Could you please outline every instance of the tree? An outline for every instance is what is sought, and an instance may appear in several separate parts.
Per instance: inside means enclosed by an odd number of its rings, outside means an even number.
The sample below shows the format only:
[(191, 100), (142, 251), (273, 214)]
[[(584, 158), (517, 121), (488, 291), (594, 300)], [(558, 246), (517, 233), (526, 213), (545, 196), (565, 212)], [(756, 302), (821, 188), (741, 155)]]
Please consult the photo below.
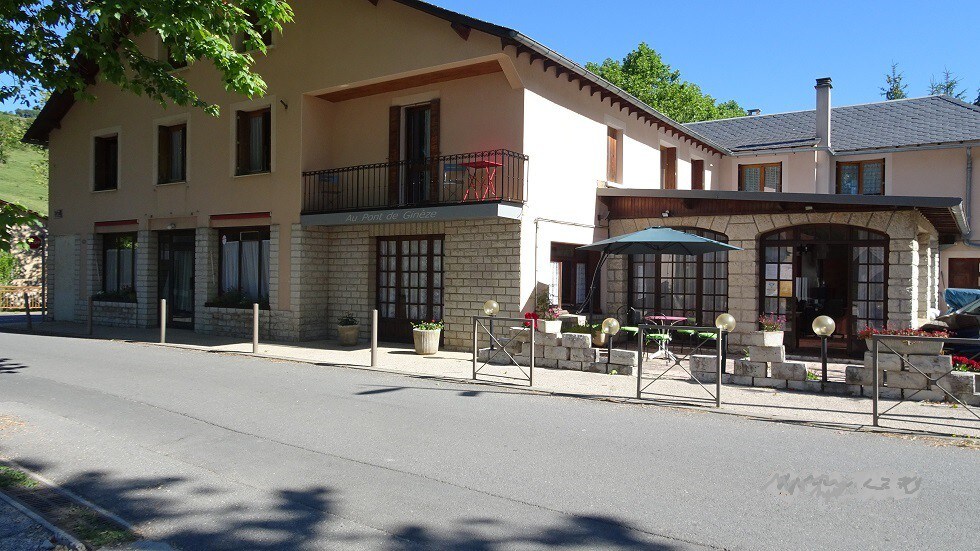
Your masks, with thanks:
[(27, 225), (35, 225), (39, 223), (39, 219), (37, 215), (28, 209), (18, 204), (0, 201), (0, 251), (10, 251), (12, 244), (12, 230), (19, 227)]
[(973, 104), (977, 106), (980, 106), (980, 88), (978, 88), (978, 94), (976, 99), (974, 100)]
[(698, 85), (681, 79), (680, 72), (672, 68), (663, 61), (662, 57), (645, 43), (641, 43), (621, 61), (606, 59), (602, 64), (588, 63), (587, 69), (625, 90), (669, 117), (682, 123), (742, 116), (747, 115), (746, 111), (733, 100), (719, 103), (712, 97), (702, 92)]
[[(0, 101), (12, 100), (36, 107), (44, 91), (73, 93), (76, 98), (92, 99), (88, 87), (97, 77), (126, 91), (145, 96), (161, 104), (194, 105), (216, 116), (219, 107), (200, 98), (172, 68), (168, 59), (158, 59), (154, 53), (140, 50), (137, 39), (150, 34), (159, 39), (172, 59), (184, 62), (208, 61), (215, 66), (226, 89), (249, 97), (265, 93), (266, 83), (251, 69), (255, 59), (247, 51), (267, 51), (262, 39), (264, 33), (281, 31), (282, 25), (292, 20), (292, 10), (284, 0), (205, 0), (183, 1), (109, 0), (8, 0), (0, 3), (0, 73), (8, 82), (0, 86)], [(243, 36), (246, 53), (235, 49), (235, 37)]]
[(898, 63), (892, 63), (891, 68), (891, 73), (885, 75), (886, 85), (880, 89), (882, 95), (888, 100), (894, 100), (907, 98), (907, 91), (908, 85), (903, 84), (903, 73), (897, 70)]
[(943, 77), (941, 81), (936, 81), (935, 76), (931, 77), (929, 87), (929, 94), (936, 95), (946, 95), (963, 101), (966, 97), (966, 93), (965, 89), (960, 88), (961, 80), (950, 72), (947, 68), (943, 72)]

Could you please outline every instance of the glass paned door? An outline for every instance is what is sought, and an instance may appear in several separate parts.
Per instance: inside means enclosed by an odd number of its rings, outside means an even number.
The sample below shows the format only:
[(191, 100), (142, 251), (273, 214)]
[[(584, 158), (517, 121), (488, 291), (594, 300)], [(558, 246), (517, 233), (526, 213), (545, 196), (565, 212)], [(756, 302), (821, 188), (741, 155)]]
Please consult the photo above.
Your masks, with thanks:
[[(786, 324), (785, 331), (793, 332), (792, 321), (793, 308), (795, 308), (794, 247), (790, 246), (765, 246), (763, 254), (763, 314), (786, 316)], [(800, 286), (805, 289), (807, 287), (805, 283)]]
[(187, 232), (171, 232), (161, 233), (159, 237), (159, 255), (158, 259), (159, 297), (167, 300), (167, 326), (192, 329), (194, 320), (194, 274), (195, 270), (194, 253), (194, 231)]
[(384, 237), (378, 239), (377, 275), (377, 302), (379, 313), (379, 335), (388, 340), (411, 341), (411, 322), (423, 320), (442, 320), (443, 313), (443, 236), (405, 236), (401, 237)]
[(406, 167), (405, 178), (402, 193), (402, 203), (408, 205), (424, 204), (429, 198), (431, 143), (431, 104), (412, 106), (405, 109), (405, 155)]
[(856, 324), (857, 331), (869, 328), (883, 328), (886, 322), (884, 309), (886, 277), (885, 250), (883, 246), (855, 246), (852, 251), (852, 264), (855, 271), (854, 278), (856, 282), (855, 293), (853, 300), (853, 314)]

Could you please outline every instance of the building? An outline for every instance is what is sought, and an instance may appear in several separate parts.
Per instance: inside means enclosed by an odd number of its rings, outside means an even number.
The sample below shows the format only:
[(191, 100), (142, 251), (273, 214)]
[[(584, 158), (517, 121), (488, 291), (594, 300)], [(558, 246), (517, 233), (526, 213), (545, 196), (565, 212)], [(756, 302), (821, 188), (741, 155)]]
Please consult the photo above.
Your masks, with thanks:
[[(913, 324), (939, 303), (941, 242), (962, 243), (969, 226), (956, 191), (965, 189), (964, 171), (942, 186), (918, 185), (936, 162), (952, 178), (943, 154), (959, 158), (980, 133), (966, 131), (946, 150), (919, 144), (881, 153), (835, 151), (836, 126), (808, 131), (803, 120), (790, 144), (774, 131), (764, 147), (735, 121), (686, 125), (678, 124), (570, 60), (517, 32), (414, 0), (292, 1), (296, 17), (255, 65), (270, 87), (268, 96), (250, 101), (225, 93), (213, 69), (198, 63), (176, 70), (223, 111), (217, 119), (192, 108), (163, 107), (96, 82), (93, 103), (76, 103), (68, 93), (53, 96), (24, 139), (50, 145), (51, 310), (57, 319), (84, 320), (91, 296), (97, 323), (151, 327), (159, 322), (159, 298), (169, 299), (168, 324), (214, 334), (246, 334), (251, 302), (263, 303), (262, 332), (272, 338), (297, 340), (333, 336), (335, 319), (349, 311), (366, 322), (373, 307), (380, 311), (382, 339), (408, 339), (411, 320), (443, 318), (446, 346), (464, 349), (470, 341), (470, 318), (491, 297), (511, 316), (534, 308), (536, 293), (551, 292), (552, 303), (582, 305), (598, 259), (575, 250), (597, 239), (658, 223), (686, 227), (741, 245), (745, 251), (703, 259), (611, 259), (602, 273), (602, 292), (593, 307), (630, 318), (629, 304), (642, 310), (682, 311), (705, 324), (716, 312), (732, 311), (747, 332), (761, 311), (778, 308), (798, 319), (783, 291), (811, 267), (782, 268), (797, 261), (779, 257), (774, 279), (768, 279), (770, 247), (799, 248), (809, 234), (778, 235), (777, 230), (808, 231), (801, 224), (832, 224), (817, 240), (867, 241), (847, 269), (860, 274), (840, 312), (865, 308), (841, 324)], [(836, 165), (845, 176), (844, 189), (872, 190), (873, 164), (857, 165), (857, 189), (844, 160), (885, 159), (882, 195), (846, 196), (832, 192)], [(830, 110), (829, 82), (818, 86), (827, 120), (842, 108)], [(138, 37), (145, 49), (166, 56), (154, 36)], [(956, 254), (974, 255), (969, 246), (959, 243)], [(775, 286), (777, 302), (760, 301)]]

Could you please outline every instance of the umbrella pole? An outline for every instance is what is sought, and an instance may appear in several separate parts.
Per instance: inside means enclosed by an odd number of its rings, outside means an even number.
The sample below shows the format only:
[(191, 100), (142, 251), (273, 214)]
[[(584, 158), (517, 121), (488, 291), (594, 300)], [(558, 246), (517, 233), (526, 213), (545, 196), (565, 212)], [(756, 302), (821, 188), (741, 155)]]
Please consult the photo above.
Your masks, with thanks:
[(603, 251), (600, 257), (600, 259), (594, 272), (589, 292), (586, 297), (585, 304), (581, 306), (577, 314), (581, 314), (588, 307), (588, 323), (592, 323), (593, 309), (593, 297), (597, 284), (600, 271), (608, 255), (607, 251)]

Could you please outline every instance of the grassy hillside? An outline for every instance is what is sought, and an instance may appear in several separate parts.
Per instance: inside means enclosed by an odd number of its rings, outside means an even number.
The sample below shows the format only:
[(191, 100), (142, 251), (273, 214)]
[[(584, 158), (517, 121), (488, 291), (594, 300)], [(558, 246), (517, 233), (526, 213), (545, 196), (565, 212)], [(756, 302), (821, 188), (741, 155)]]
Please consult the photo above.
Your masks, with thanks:
[[(9, 149), (7, 163), (0, 164), (0, 199), (10, 202), (19, 203), (43, 215), (47, 215), (48, 201), (48, 189), (46, 179), (38, 175), (32, 165), (36, 163), (46, 163), (46, 152), (33, 147), (18, 145)], [(0, 117), (12, 117), (9, 115), (0, 113)]]

